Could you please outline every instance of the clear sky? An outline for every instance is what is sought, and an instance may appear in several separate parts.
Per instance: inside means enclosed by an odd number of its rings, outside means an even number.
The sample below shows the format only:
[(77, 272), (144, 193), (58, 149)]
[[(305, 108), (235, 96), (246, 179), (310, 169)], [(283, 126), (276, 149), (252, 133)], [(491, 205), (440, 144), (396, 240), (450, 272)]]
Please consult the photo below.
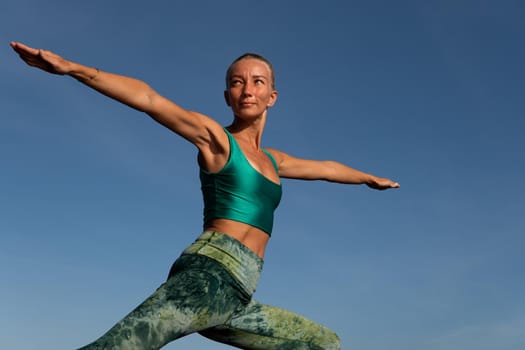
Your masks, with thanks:
[[(305, 158), (337, 160), (363, 170), (401, 182), (401, 189), (378, 193), (365, 187), (284, 180), (284, 195), (267, 252), (263, 276), (255, 299), (300, 313), (337, 331), (345, 349), (376, 350), (523, 350), (525, 346), (525, 239), (524, 122), (525, 110), (525, 6), (523, 1), (405, 1), (315, 1), (295, 0), (241, 1), (5, 0), (0, 3), (0, 317), (0, 348), (23, 350), (75, 349), (97, 338), (162, 284), (175, 257), (200, 233), (202, 209), (195, 147), (141, 114), (87, 89), (71, 78), (50, 75), (25, 66), (8, 46), (11, 39), (54, 51), (70, 59), (105, 70), (141, 78), (184, 107), (210, 115), (226, 126), (232, 117), (222, 98), (225, 69), (234, 58), (247, 51), (262, 53), (274, 63), (280, 100), (271, 110), (263, 144)], [(168, 345), (165, 349), (230, 349), (194, 335)]]

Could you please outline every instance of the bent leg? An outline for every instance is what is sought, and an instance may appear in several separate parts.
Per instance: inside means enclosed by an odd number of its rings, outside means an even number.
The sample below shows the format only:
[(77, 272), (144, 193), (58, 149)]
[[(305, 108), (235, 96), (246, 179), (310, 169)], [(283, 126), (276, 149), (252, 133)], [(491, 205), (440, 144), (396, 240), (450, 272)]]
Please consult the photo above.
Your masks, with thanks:
[[(128, 350), (159, 349), (171, 341), (191, 333), (226, 322), (241, 303), (238, 291), (231, 287), (231, 278), (219, 264), (205, 257), (197, 256), (184, 256), (177, 261), (174, 266), (181, 266), (181, 270), (177, 271), (146, 300), (99, 339), (80, 349), (85, 350)], [(185, 266), (197, 266), (199, 267), (186, 269)]]
[(282, 309), (262, 304), (256, 301), (252, 300), (246, 307), (235, 313), (226, 324), (207, 329), (198, 333), (208, 338), (243, 349), (252, 350), (340, 350), (340, 342), (338, 336), (329, 329), (292, 312)]

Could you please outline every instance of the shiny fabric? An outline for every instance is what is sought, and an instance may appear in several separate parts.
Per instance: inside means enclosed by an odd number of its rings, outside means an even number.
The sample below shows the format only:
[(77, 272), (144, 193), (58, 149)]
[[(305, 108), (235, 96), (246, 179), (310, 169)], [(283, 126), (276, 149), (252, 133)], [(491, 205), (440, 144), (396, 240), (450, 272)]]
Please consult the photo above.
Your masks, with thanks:
[[(279, 203), (282, 195), (282, 187), (268, 179), (252, 167), (232, 135), (224, 129), (229, 138), (230, 146), (230, 155), (228, 161), (220, 171), (215, 173), (208, 172), (201, 168), (200, 173), (201, 186), (204, 202), (204, 224), (214, 219), (219, 218), (228, 219), (245, 223), (258, 228), (271, 235), (273, 224), (273, 214)], [(277, 171), (277, 165), (270, 153), (265, 151)]]

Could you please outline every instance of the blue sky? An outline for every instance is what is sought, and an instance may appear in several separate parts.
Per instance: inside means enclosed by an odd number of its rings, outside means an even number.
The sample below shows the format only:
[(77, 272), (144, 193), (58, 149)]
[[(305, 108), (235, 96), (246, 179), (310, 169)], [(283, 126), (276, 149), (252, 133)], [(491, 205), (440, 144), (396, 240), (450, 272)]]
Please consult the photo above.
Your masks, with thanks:
[[(63, 56), (101, 69), (141, 78), (182, 106), (208, 114), (227, 126), (232, 116), (222, 99), (225, 69), (234, 58), (247, 51), (259, 52), (274, 62), (280, 99), (270, 113), (263, 144), (306, 158), (333, 159), (401, 183), (399, 191), (376, 192), (364, 187), (283, 180), (284, 195), (266, 257), (264, 273), (255, 298), (262, 302), (296, 311), (337, 331), (345, 349), (436, 350), (522, 350), (525, 345), (524, 219), (524, 117), (525, 5), (519, 1), (237, 1), (64, 1), (6, 0), (0, 6), (0, 200), (0, 340), (3, 349), (75, 349), (97, 338), (151, 293), (164, 280), (174, 258), (200, 233), (202, 209), (194, 147), (139, 113), (96, 94), (70, 78), (48, 75), (25, 66), (10, 49), (9, 41), (14, 40), (55, 51)], [(230, 349), (197, 336), (190, 336), (169, 345), (164, 349)]]

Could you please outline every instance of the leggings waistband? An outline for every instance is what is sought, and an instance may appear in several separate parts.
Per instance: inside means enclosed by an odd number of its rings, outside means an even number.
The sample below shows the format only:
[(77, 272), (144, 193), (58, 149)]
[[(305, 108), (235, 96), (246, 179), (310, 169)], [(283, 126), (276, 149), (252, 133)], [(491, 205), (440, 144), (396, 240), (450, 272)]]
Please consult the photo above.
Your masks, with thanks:
[(232, 237), (222, 233), (211, 231), (205, 231), (197, 239), (194, 243), (184, 250), (183, 254), (196, 254), (206, 256), (222, 264), (229, 273), (239, 282), (242, 287), (250, 296), (254, 293), (262, 271), (263, 261), (260, 257), (240, 242)]

